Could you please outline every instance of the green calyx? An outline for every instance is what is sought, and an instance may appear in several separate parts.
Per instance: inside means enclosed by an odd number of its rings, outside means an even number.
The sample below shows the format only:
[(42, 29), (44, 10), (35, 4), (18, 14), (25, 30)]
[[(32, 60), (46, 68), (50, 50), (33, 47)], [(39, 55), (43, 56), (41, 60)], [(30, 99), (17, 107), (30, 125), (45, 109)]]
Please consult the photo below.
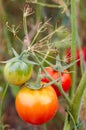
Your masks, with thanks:
[(12, 58), (9, 60), (5, 61), (1, 61), (1, 63), (10, 63), (8, 62), (12, 63), (10, 62), (22, 61), (26, 63), (27, 64), (35, 65), (33, 64), (39, 65), (37, 63), (28, 59), (28, 58), (30, 55), (28, 51), (26, 50), (25, 50), (19, 55), (12, 47), (13, 54), (16, 56)]

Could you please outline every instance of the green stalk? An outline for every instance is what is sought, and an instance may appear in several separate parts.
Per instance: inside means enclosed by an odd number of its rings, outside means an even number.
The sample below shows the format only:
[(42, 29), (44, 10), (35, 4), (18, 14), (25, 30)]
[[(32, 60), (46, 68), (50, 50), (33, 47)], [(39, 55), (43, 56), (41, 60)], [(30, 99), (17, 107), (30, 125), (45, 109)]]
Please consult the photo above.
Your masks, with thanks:
[[(40, 5), (37, 4), (36, 7), (36, 21), (39, 22), (40, 22), (42, 17), (41, 13), (41, 9)], [(39, 3), (39, 0), (38, 1)]]
[(75, 95), (71, 104), (70, 110), (73, 117), (76, 123), (78, 123), (79, 115), (81, 104), (83, 94), (86, 87), (86, 69), (85, 71), (80, 82)]
[[(71, 19), (72, 33), (72, 37), (71, 50), (71, 54), (73, 58), (76, 56), (76, 0), (71, 0)], [(76, 74), (74, 73), (72, 73), (72, 87), (71, 87), (69, 95), (72, 100), (73, 94), (74, 96), (74, 91), (76, 78)], [(74, 64), (71, 68), (71, 71), (75, 71), (76, 67)]]
[(6, 17), (5, 10), (4, 12), (2, 1), (4, 0), (0, 0), (0, 18), (2, 21), (1, 20), (2, 24), (5, 24), (6, 22)]
[(0, 105), (0, 120), (2, 120), (2, 112), (4, 101), (6, 94), (9, 84), (7, 83), (3, 93), (2, 96), (2, 101)]
[(80, 64), (81, 74), (83, 75), (84, 70), (83, 67), (83, 61), (82, 63), (83, 58), (82, 53), (81, 44), (78, 32), (77, 31), (77, 36), (78, 46), (80, 53)]
[(45, 7), (54, 8), (58, 8), (59, 6), (54, 4), (50, 4), (39, 2), (32, 2), (31, 0), (31, 3), (39, 5)]
[[(53, 83), (57, 86), (58, 86), (58, 88), (60, 91), (62, 95), (65, 99), (69, 106), (70, 106), (70, 100), (65, 93), (61, 86), (61, 84), (58, 84), (58, 82)], [(36, 53), (32, 52), (34, 57), (35, 57), (36, 62), (37, 61), (41, 68), (49, 78), (51, 81), (55, 81), (46, 71), (44, 67), (42, 65), (38, 58), (35, 54)]]
[(23, 45), (24, 45), (24, 43), (16, 34), (15, 38)]
[(7, 41), (7, 46), (8, 50), (11, 50), (12, 46), (11, 47), (11, 42), (9, 36), (8, 31), (5, 25), (7, 20), (6, 12), (5, 11), (3, 7), (3, 0), (0, 0), (0, 24), (1, 24), (3, 29), (2, 32), (4, 35), (6, 43)]
[(26, 12), (24, 12), (23, 17), (23, 24), (25, 36), (27, 36), (28, 33), (27, 28), (27, 24), (26, 17), (27, 19)]
[(67, 113), (65, 120), (64, 126), (63, 130), (70, 130), (70, 125), (68, 119), (68, 115)]

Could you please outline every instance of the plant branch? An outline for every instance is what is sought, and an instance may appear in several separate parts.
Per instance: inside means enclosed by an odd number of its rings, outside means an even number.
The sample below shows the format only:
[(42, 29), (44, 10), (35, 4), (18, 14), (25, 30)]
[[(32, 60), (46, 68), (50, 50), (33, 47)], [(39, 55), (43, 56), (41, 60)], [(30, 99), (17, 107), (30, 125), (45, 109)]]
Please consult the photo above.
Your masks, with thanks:
[(0, 120), (2, 120), (2, 113), (3, 105), (6, 94), (9, 84), (7, 83), (2, 96), (2, 101), (0, 105)]
[(23, 18), (23, 22), (24, 32), (27, 37), (28, 32), (27, 29), (27, 20), (26, 22), (27, 15), (26, 17), (25, 13), (24, 11)]
[[(65, 99), (67, 102), (69, 106), (70, 104), (70, 100), (65, 93), (60, 84), (57, 83), (59, 82), (55, 82), (55, 85), (59, 87), (58, 88)], [(33, 51), (33, 55), (35, 56), (35, 60), (37, 61), (41, 68), (51, 81), (54, 81), (54, 79), (47, 73), (45, 69), (42, 65), (38, 58)]]
[(50, 4), (39, 2), (32, 2), (31, 0), (31, 3), (35, 4), (46, 7), (53, 8), (58, 8), (59, 6), (60, 5)]
[(71, 106), (70, 110), (71, 108), (71, 112), (74, 118), (76, 123), (78, 122), (79, 115), (81, 104), (83, 94), (86, 87), (86, 69), (85, 71), (80, 82), (75, 95), (72, 102)]
[[(71, 17), (72, 31), (72, 38), (71, 49), (71, 53), (72, 57), (75, 57), (76, 55), (76, 0), (71, 0)], [(76, 78), (76, 74), (74, 73), (72, 73), (71, 77), (72, 75), (72, 87), (71, 87), (69, 95), (71, 99), (73, 98), (75, 85)], [(75, 71), (76, 67), (74, 64), (71, 68), (71, 71)]]
[(68, 114), (67, 112), (64, 124), (64, 126), (63, 130), (70, 130), (70, 125), (68, 119)]

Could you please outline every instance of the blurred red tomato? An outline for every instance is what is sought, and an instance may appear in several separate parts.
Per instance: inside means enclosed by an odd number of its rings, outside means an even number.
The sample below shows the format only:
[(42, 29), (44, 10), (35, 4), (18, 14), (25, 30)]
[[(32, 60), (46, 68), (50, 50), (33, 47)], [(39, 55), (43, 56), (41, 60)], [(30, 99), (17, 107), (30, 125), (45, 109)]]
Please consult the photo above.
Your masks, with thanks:
[[(66, 92), (70, 89), (71, 85), (71, 77), (68, 71), (69, 70), (63, 70), (65, 71), (61, 73), (62, 78), (61, 76), (62, 86), (63, 90)], [(47, 72), (54, 80), (58, 80), (59, 76), (58, 71), (52, 69), (54, 68), (50, 67), (46, 67), (45, 69)], [(53, 87), (57, 94), (57, 96), (61, 96), (61, 94), (58, 88), (55, 84), (50, 85)], [(41, 79), (42, 81), (47, 83), (51, 81), (46, 77), (45, 77)], [(41, 73), (44, 74), (44, 72)]]
[[(70, 63), (71, 59), (72, 61), (71, 53), (71, 49), (69, 47), (66, 51), (66, 62), (69, 63)], [(82, 47), (81, 50), (83, 61), (86, 62), (86, 47)], [(80, 52), (78, 48), (76, 50), (76, 56), (75, 60), (78, 60), (80, 59)], [(80, 61), (78, 61), (77, 64), (79, 67), (80, 65)]]

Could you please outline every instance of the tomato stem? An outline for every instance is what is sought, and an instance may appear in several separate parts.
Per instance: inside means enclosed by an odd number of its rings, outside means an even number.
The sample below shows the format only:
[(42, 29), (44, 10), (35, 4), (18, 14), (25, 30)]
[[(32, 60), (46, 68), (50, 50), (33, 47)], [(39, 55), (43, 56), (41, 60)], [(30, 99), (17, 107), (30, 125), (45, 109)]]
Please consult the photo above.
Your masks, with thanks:
[(70, 124), (68, 120), (68, 112), (66, 115), (64, 126), (63, 130), (70, 130)]
[[(42, 18), (41, 11), (42, 13), (40, 5), (37, 4), (36, 7), (36, 21), (39, 22), (40, 22)], [(36, 2), (38, 3), (39, 0)]]
[(75, 95), (71, 104), (71, 105), (70, 109), (72, 114), (74, 118), (76, 123), (78, 122), (79, 115), (81, 104), (83, 94), (86, 87), (86, 71), (85, 71), (80, 82)]
[(9, 84), (7, 83), (3, 93), (2, 96), (2, 100), (0, 106), (0, 120), (2, 124), (2, 113), (4, 101), (8, 88)]
[(31, 0), (31, 3), (39, 5), (44, 7), (53, 8), (58, 8), (60, 6), (53, 4), (48, 4), (41, 2), (32, 2)]
[(81, 74), (83, 75), (84, 70), (83, 67), (83, 61), (82, 63), (83, 59), (83, 55), (82, 52), (80, 39), (79, 37), (78, 30), (77, 32), (77, 36), (78, 46), (80, 53), (80, 62)]
[(23, 45), (24, 45), (24, 43), (16, 34), (15, 38)]
[[(73, 58), (73, 60), (76, 56), (76, 0), (71, 0), (71, 17), (72, 31), (72, 37), (71, 50), (71, 54)], [(76, 73), (72, 73), (71, 77), (72, 75), (72, 87), (71, 87), (69, 95), (71, 99), (73, 98), (75, 85), (76, 77)], [(75, 71), (76, 67), (75, 63), (71, 68), (71, 71)]]
[(28, 32), (27, 29), (27, 22), (26, 18), (27, 18), (26, 10), (24, 10), (23, 15), (23, 24), (25, 36), (27, 36)]
[[(70, 100), (65, 93), (61, 86), (61, 84), (59, 84), (56, 82), (55, 81), (55, 85), (59, 87), (58, 88), (65, 99), (70, 106), (70, 102), (71, 104)], [(41, 68), (52, 82), (53, 81), (55, 80), (48, 74), (43, 66), (36, 55), (35, 55), (34, 51), (33, 54), (35, 57), (36, 62), (37, 61)]]
[[(56, 82), (54, 83), (57, 87), (58, 85), (58, 88), (60, 91), (62, 95), (65, 99), (70, 106), (70, 102), (71, 103), (69, 98), (67, 96), (62, 88), (61, 83), (60, 84)], [(46, 71), (43, 66), (41, 66), (42, 70), (47, 74), (49, 79), (52, 81), (54, 81), (54, 80)]]

